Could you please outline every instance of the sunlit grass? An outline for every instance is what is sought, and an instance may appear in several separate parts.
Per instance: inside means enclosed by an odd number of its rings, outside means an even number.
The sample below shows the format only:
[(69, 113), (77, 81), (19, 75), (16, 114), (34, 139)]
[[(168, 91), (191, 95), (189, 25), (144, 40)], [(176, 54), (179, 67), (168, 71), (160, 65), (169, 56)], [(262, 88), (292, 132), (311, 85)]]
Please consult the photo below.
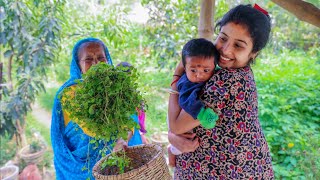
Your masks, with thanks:
[(51, 146), (50, 129), (36, 120), (31, 114), (29, 114), (27, 115), (26, 126), (26, 135), (29, 140), (31, 140), (32, 136), (33, 133), (36, 132), (40, 133), (42, 137), (43, 137), (45, 141), (48, 146)]
[(148, 130), (147, 136), (151, 136), (154, 132), (155, 133), (162, 131), (168, 131), (168, 126), (166, 121), (169, 95), (164, 89), (169, 88), (171, 79), (171, 73), (164, 71), (160, 71), (154, 70), (156, 71), (150, 71), (141, 75), (141, 83), (146, 94), (144, 94), (148, 108), (146, 114), (146, 120), (147, 132)]
[(52, 88), (48, 88), (47, 87), (46, 92), (41, 93), (37, 98), (37, 102), (39, 103), (40, 107), (44, 108), (45, 110), (50, 112), (52, 109), (54, 97), (58, 89), (57, 87), (50, 87)]

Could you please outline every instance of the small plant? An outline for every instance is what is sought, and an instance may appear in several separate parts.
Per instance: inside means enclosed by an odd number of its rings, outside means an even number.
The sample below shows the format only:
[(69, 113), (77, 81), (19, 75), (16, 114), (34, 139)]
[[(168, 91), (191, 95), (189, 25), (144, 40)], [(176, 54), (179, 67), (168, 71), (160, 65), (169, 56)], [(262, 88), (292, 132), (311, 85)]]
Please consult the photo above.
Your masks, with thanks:
[[(134, 128), (140, 126), (129, 117), (136, 112), (136, 109), (143, 100), (142, 96), (138, 90), (137, 83), (138, 75), (137, 71), (134, 67), (130, 67), (130, 72), (126, 72), (128, 71), (127, 67), (114, 67), (104, 63), (100, 63), (94, 66), (93, 66), (83, 75), (83, 79), (78, 81), (78, 85), (74, 89), (68, 88), (66, 93), (65, 100), (63, 100), (63, 108), (70, 113), (70, 118), (90, 131), (95, 134), (95, 139), (90, 142), (96, 144), (97, 140), (114, 141), (121, 138), (127, 140), (128, 132)], [(110, 157), (105, 165), (115, 165), (119, 167), (122, 173), (125, 166), (129, 164), (126, 158), (118, 157)], [(105, 149), (99, 152), (104, 156)]]
[(32, 141), (30, 144), (30, 153), (34, 153), (40, 151), (42, 148), (42, 144), (38, 141)]
[(32, 139), (29, 145), (29, 153), (35, 153), (40, 151), (46, 146), (45, 143), (45, 142), (43, 138), (40, 134), (39, 132), (34, 129), (31, 129), (32, 133)]
[[(125, 151), (116, 153), (112, 153), (108, 158), (108, 160), (103, 162), (101, 166), (102, 171), (106, 166), (110, 167), (109, 170), (104, 174), (114, 174), (112, 175), (120, 174), (124, 173), (126, 168), (128, 168), (131, 161), (130, 162), (130, 158), (127, 157), (125, 153)], [(117, 168), (112, 168), (114, 167), (119, 167)]]

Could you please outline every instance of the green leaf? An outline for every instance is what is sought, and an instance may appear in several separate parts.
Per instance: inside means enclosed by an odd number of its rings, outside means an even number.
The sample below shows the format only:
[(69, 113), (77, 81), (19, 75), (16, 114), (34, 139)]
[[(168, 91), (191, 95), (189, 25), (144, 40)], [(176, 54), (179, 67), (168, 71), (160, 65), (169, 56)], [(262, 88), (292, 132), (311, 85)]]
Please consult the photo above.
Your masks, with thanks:
[(5, 59), (6, 58), (9, 58), (13, 53), (13, 51), (11, 50), (7, 50), (4, 54)]
[(295, 167), (297, 164), (297, 160), (295, 158), (291, 158), (290, 161), (291, 164)]

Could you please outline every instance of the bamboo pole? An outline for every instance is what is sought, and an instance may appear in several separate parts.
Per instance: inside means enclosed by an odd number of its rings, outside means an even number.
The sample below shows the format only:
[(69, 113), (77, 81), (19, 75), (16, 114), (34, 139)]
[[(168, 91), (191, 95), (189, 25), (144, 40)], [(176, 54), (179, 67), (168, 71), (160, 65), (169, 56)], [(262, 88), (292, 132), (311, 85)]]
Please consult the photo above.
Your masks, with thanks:
[(208, 40), (213, 41), (213, 35), (214, 29), (212, 23), (213, 25), (214, 17), (214, 12), (215, 0), (201, 0), (201, 5), (199, 21), (198, 28), (198, 35), (200, 38), (204, 38)]
[(3, 71), (2, 73), (3, 66), (3, 64), (1, 61), (0, 64), (0, 102), (2, 99), (2, 80), (3, 76), (2, 78)]

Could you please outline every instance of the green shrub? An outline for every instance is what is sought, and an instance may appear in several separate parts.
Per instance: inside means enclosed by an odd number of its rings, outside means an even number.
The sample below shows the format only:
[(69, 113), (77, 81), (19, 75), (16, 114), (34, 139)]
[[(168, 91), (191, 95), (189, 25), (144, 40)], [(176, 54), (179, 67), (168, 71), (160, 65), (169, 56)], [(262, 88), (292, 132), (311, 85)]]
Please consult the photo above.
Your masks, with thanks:
[(1, 144), (0, 153), (0, 166), (2, 166), (14, 157), (16, 153), (16, 142), (11, 139), (7, 133), (4, 134), (6, 135), (1, 135), (0, 138), (0, 146)]
[[(309, 54), (299, 51), (286, 51), (276, 56), (268, 55), (268, 59), (263, 60), (254, 66), (259, 97), (259, 117), (270, 148), (273, 160), (274, 168), (277, 179), (286, 178), (291, 178), (314, 177), (317, 172), (311, 169), (320, 169), (317, 153), (320, 147), (319, 143), (315, 139), (319, 138), (318, 133), (320, 129), (320, 75), (319, 77), (320, 67), (317, 58)], [(310, 169), (306, 168), (308, 165)]]

